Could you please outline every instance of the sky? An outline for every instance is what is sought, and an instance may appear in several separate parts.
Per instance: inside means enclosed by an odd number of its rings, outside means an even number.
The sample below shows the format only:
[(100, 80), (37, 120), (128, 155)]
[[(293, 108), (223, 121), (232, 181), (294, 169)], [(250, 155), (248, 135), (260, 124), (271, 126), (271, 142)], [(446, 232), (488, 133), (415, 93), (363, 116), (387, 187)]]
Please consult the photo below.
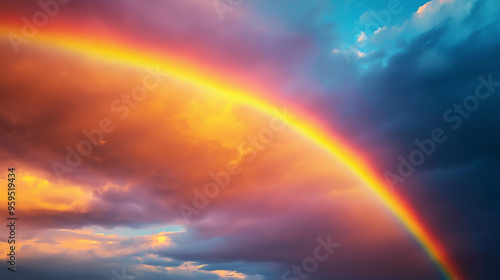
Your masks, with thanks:
[(286, 1), (252, 0), (52, 0), (24, 1), (4, 0), (0, 2), (0, 165), (2, 226), (0, 231), (1, 279), (120, 279), (356, 280), (431, 280), (500, 279), (500, 172), (500, 116), (494, 112), (500, 107), (500, 2), (493, 0), (404, 0), (362, 1), (294, 0)]

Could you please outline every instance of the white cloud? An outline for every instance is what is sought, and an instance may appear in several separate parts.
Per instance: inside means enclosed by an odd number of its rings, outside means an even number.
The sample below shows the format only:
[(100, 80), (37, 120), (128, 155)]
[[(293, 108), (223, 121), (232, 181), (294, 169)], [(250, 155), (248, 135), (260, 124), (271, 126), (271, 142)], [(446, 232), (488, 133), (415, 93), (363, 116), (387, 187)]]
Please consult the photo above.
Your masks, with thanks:
[[(457, 44), (470, 37), (471, 34), (497, 21), (500, 10), (500, 5), (498, 5), (498, 0), (431, 0), (421, 6), (413, 12), (409, 18), (399, 25), (380, 27), (371, 34), (361, 31), (357, 34), (352, 48), (341, 48), (333, 50), (333, 53), (345, 53), (359, 57), (366, 56), (376, 51), (384, 51), (387, 57), (400, 51), (400, 48), (417, 36), (439, 26), (446, 24), (445, 33), (439, 39), (442, 44), (452, 46)], [(428, 62), (434, 59), (445, 65), (446, 63), (446, 57), (435, 54), (429, 54), (422, 62), (422, 67), (426, 66)], [(368, 20), (370, 16), (370, 12), (366, 12), (360, 17), (360, 22)], [(475, 13), (472, 18), (470, 14)]]
[(476, 1), (477, 0), (432, 0), (421, 6), (419, 8), (413, 15), (411, 20), (411, 24), (417, 31), (424, 32), (438, 25), (444, 20), (450, 19), (457, 22), (461, 21), (470, 14), (471, 9)]
[[(397, 51), (395, 47), (397, 43), (403, 40), (408, 40), (434, 28), (446, 21), (448, 25), (452, 28), (453, 32), (448, 32), (443, 39), (447, 44), (455, 44), (460, 41), (467, 38), (473, 32), (485, 26), (489, 21), (482, 19), (484, 22), (476, 26), (472, 26), (464, 20), (469, 17), (474, 6), (478, 0), (431, 0), (418, 8), (412, 15), (411, 18), (406, 20), (400, 26), (385, 27), (378, 29), (372, 36), (368, 38), (374, 48), (383, 48), (387, 50)], [(481, 0), (486, 2), (493, 3), (498, 0)], [(488, 12), (490, 14), (495, 12), (490, 9)], [(493, 4), (489, 6), (499, 6)]]
[(357, 38), (357, 42), (361, 45), (364, 45), (367, 39), (367, 36), (365, 32), (361, 31), (361, 33), (359, 34)]

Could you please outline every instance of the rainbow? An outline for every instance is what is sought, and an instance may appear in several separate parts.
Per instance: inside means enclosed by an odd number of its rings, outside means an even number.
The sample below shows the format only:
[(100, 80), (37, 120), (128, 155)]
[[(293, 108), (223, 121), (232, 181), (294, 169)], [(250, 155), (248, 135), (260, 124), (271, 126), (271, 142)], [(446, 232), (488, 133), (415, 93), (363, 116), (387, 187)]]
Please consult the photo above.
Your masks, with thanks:
[[(158, 65), (162, 71), (166, 72), (173, 78), (193, 85), (207, 92), (230, 100), (238, 104), (244, 104), (266, 114), (273, 115), (277, 106), (274, 105), (277, 101), (271, 99), (270, 95), (262, 94), (258, 96), (252, 93), (266, 91), (253, 86), (244, 90), (241, 85), (232, 85), (225, 80), (223, 75), (216, 73), (211, 69), (205, 69), (201, 66), (175, 53), (170, 53), (163, 51), (147, 51), (126, 47), (115, 40), (96, 35), (76, 36), (70, 32), (59, 31), (41, 32), (29, 40), (66, 51), (80, 53), (102, 61), (134, 67), (144, 68)], [(388, 188), (382, 178), (378, 176), (362, 157), (359, 152), (357, 153), (335, 133), (330, 131), (318, 121), (297, 109), (294, 113), (298, 112), (299, 117), (291, 119), (289, 125), (296, 131), (326, 151), (332, 156), (341, 162), (359, 178), (380, 200), (415, 239), (438, 269), (447, 280), (461, 279), (459, 271), (447, 256), (439, 241), (433, 236), (409, 205), (400, 197)], [(10, 32), (20, 35), (21, 27), (14, 24), (0, 23), (0, 36), (7, 38)]]

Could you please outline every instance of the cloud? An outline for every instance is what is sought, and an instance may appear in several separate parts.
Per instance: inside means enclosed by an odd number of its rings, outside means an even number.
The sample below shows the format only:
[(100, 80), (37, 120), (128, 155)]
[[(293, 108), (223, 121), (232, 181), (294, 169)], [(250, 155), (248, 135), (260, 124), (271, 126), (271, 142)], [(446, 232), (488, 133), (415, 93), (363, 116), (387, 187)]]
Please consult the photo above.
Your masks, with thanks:
[(367, 39), (367, 38), (366, 34), (362, 31), (358, 36), (357, 41), (358, 43), (363, 44), (364, 44)]
[(450, 0), (432, 0), (421, 6), (419, 8), (413, 15), (411, 24), (417, 31), (424, 32), (436, 26), (445, 20), (451, 20), (459, 22), (470, 15), (470, 11), (475, 4), (476, 1)]

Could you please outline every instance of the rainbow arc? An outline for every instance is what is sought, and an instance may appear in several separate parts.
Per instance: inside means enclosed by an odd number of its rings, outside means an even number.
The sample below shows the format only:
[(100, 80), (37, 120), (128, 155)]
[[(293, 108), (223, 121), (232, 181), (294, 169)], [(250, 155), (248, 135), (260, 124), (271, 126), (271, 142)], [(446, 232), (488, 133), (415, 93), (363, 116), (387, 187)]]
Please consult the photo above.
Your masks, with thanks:
[[(243, 104), (269, 115), (273, 115), (277, 107), (269, 95), (261, 92), (257, 95), (253, 90), (244, 90), (236, 85), (232, 85), (223, 80), (224, 75), (218, 76), (208, 69), (204, 69), (195, 63), (173, 53), (146, 52), (108, 40), (101, 40), (97, 38), (70, 35), (69, 33), (53, 31), (49, 32), (40, 32), (31, 41), (66, 51), (79, 53), (103, 61), (135, 67), (145, 68), (158, 65), (163, 72), (167, 72), (172, 78), (191, 84), (201, 89), (208, 94), (213, 94), (227, 99), (238, 104)], [(378, 176), (362, 157), (360, 153), (355, 151), (338, 135), (322, 126), (320, 122), (302, 112), (298, 108), (292, 112), (298, 116), (289, 120), (289, 126), (302, 135), (326, 151), (333, 157), (340, 161), (372, 191), (415, 239), (446, 279), (461, 279), (458, 270), (447, 256), (439, 241), (435, 238), (418, 217), (409, 204), (396, 194), (391, 191), (382, 178)], [(6, 39), (10, 32), (19, 32), (20, 26), (0, 24), (0, 35)]]

